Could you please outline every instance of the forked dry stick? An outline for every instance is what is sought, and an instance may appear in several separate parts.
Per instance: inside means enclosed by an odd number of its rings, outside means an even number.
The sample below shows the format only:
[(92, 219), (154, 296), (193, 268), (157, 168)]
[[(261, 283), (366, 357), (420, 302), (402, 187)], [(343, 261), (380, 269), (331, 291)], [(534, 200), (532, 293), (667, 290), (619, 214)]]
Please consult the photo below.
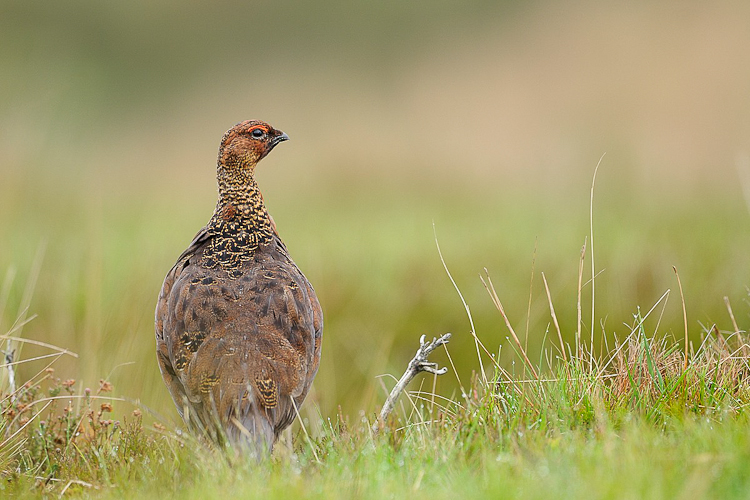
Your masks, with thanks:
[(420, 346), (412, 360), (409, 363), (407, 368), (390, 393), (384, 404), (377, 420), (372, 426), (372, 432), (376, 435), (384, 425), (388, 417), (393, 410), (396, 402), (400, 395), (412, 379), (419, 373), (423, 371), (437, 375), (445, 374), (447, 371), (447, 367), (439, 368), (437, 363), (429, 362), (427, 358), (437, 347), (448, 343), (451, 337), (451, 333), (447, 333), (436, 339), (435, 338), (429, 343), (425, 342), (426, 335), (420, 336)]

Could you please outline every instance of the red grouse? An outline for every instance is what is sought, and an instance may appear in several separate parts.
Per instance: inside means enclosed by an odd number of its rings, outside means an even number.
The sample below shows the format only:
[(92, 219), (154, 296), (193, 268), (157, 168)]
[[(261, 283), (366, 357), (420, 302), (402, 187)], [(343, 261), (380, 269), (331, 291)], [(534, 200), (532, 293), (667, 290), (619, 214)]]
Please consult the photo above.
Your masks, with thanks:
[(321, 309), (312, 286), (292, 260), (266, 208), (254, 175), (255, 167), (277, 144), (288, 139), (286, 134), (261, 121), (244, 121), (231, 128), (222, 138), (218, 154), (217, 171), (219, 198), (212, 218), (199, 232), (166, 276), (157, 303), (155, 318), (157, 357), (162, 375), (180, 414), (188, 425), (215, 440), (261, 455), (269, 453), (280, 432), (292, 423), (309, 390), (319, 366), (323, 322)]

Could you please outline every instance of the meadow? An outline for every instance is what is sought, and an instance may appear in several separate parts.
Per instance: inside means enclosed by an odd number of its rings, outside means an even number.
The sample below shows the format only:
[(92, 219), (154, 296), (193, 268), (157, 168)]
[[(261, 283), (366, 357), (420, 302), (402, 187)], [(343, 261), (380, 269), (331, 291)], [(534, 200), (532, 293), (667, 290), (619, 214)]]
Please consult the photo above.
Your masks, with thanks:
[[(4, 384), (3, 488), (10, 495), (82, 494), (88, 496), (175, 495), (202, 498), (230, 495), (297, 495), (305, 498), (489, 496), (533, 497), (590, 495), (601, 498), (660, 498), (679, 494), (726, 498), (744, 496), (748, 387), (745, 330), (750, 310), (742, 249), (748, 247), (747, 235), (733, 229), (747, 223), (740, 197), (732, 209), (670, 208), (619, 207), (607, 193), (606, 163), (594, 196), (596, 290), (593, 362), (590, 353), (591, 284), (588, 188), (575, 200), (581, 213), (576, 219), (554, 208), (566, 201), (550, 199), (531, 205), (524, 200), (480, 195), (482, 187), (459, 191), (453, 186), (431, 186), (430, 193), (450, 189), (458, 204), (445, 204), (443, 195), (413, 200), (414, 188), (372, 183), (358, 196), (333, 188), (297, 214), (290, 207), (309, 190), (266, 195), (280, 230), (318, 290), (326, 318), (323, 362), (312, 393), (301, 410), (304, 429), (297, 422), (280, 444), (272, 464), (262, 468), (222, 454), (184, 434), (159, 375), (153, 354), (152, 307), (164, 271), (211, 205), (209, 192), (202, 207), (161, 199), (151, 204), (126, 198), (70, 199), (55, 229), (33, 211), (4, 222), (5, 235), (22, 233), (27, 240), (13, 239), (13, 265), (7, 265), (2, 297), (5, 329), (11, 335), (68, 349), (77, 354), (32, 360), (59, 351), (45, 346), (14, 343), (16, 384), (31, 380), (32, 389), (11, 403), (6, 368)], [(373, 438), (368, 428), (393, 381), (386, 373), (398, 377), (413, 354), (420, 333), (433, 336), (452, 331), (448, 352), (436, 352), (432, 358), (450, 371), (440, 378), (420, 374), (381, 436)], [(443, 266), (435, 244), (436, 233), (442, 255), (470, 309), (475, 332), (483, 344), (480, 366), (468, 316)], [(486, 269), (519, 340), (517, 345), (479, 278)], [(690, 368), (683, 372), (683, 312), (673, 264), (681, 275), (688, 318)], [(546, 277), (569, 361), (563, 360), (541, 273)], [(582, 268), (581, 306), (581, 353), (576, 351), (579, 264)], [(175, 206), (184, 207), (168, 226), (149, 214), (169, 212)], [(527, 352), (540, 383), (519, 353)]]
[[(564, 9), (551, 3), (476, 2), (389, 2), (386, 8), (332, 1), (319, 6), (190, 6), (169, 2), (104, 6), (91, 1), (41, 6), (4, 2), (0, 23), (0, 250), (0, 346), (8, 358), (0, 369), (0, 490), (3, 496), (165, 497), (214, 498), (230, 495), (317, 498), (450, 497), (745, 498), (748, 485), (748, 373), (750, 166), (747, 35), (745, 6), (656, 3), (632, 9), (577, 1)], [(164, 275), (214, 209), (216, 147), (226, 128), (247, 117), (265, 119), (292, 137), (259, 165), (258, 178), (266, 203), (295, 261), (314, 285), (325, 315), (322, 367), (298, 419), (279, 445), (272, 462), (258, 466), (214, 449), (185, 433), (160, 376), (154, 355), (153, 310)], [(436, 351), (431, 359), (450, 370), (443, 376), (419, 375), (378, 437), (369, 430), (385, 395), (413, 355), (422, 333), (429, 337), (453, 334), (448, 350)], [(518, 343), (479, 276), (491, 280)], [(274, 40), (273, 50), (258, 50), (259, 40)]]

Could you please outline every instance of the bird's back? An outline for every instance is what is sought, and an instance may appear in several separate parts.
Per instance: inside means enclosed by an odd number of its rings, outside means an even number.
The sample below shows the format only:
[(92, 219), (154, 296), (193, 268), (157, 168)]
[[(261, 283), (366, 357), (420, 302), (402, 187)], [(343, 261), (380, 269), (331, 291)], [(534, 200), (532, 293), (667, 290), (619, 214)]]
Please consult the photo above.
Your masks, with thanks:
[(207, 268), (205, 255), (211, 251), (211, 237), (196, 242), (181, 258), (165, 279), (156, 309), (157, 352), (162, 373), (180, 413), (187, 422), (211, 435), (223, 434), (231, 443), (249, 443), (256, 448), (269, 450), (280, 432), (293, 421), (318, 369), (322, 328), (322, 311), (311, 285), (290, 258), (275, 233), (271, 242), (256, 249), (250, 258), (243, 260), (229, 272), (219, 265)]

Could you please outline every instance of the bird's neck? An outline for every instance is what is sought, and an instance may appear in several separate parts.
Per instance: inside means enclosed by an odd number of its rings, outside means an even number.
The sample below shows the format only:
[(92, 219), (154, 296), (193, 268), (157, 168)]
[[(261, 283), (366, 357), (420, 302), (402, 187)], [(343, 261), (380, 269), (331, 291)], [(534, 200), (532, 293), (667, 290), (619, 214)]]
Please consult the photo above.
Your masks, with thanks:
[(234, 169), (229, 172), (220, 167), (217, 177), (219, 192), (219, 197), (215, 211), (209, 225), (220, 232), (232, 234), (243, 231), (258, 235), (260, 241), (270, 239), (272, 233), (271, 222), (261, 192), (251, 170)]

